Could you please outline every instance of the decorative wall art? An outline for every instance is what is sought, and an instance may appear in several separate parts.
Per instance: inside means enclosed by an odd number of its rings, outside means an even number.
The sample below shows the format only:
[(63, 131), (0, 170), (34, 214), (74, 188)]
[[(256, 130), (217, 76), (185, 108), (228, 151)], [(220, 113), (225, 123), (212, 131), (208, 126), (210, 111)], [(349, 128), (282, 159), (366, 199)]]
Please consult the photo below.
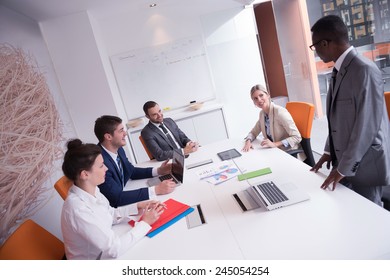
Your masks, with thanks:
[(24, 53), (21, 49), (5, 44), (0, 44), (0, 245), (5, 240), (18, 223), (33, 215), (48, 199), (48, 195), (43, 195), (49, 188), (43, 186), (50, 176), (53, 170), (54, 162), (62, 156), (62, 150), (60, 146), (62, 142), (62, 127), (59, 115), (48, 87), (44, 76), (40, 71), (33, 57)]

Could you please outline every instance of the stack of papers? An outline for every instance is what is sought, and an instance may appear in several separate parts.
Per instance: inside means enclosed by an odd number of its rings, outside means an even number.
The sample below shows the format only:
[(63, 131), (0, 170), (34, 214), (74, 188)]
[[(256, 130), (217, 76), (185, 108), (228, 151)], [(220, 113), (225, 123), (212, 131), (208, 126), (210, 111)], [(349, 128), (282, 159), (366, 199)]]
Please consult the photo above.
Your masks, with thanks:
[(224, 161), (205, 169), (204, 169), (198, 172), (198, 176), (201, 180), (205, 179), (206, 181), (215, 185), (219, 184), (235, 177), (240, 174), (239, 170), (234, 163), (235, 162), (229, 161)]

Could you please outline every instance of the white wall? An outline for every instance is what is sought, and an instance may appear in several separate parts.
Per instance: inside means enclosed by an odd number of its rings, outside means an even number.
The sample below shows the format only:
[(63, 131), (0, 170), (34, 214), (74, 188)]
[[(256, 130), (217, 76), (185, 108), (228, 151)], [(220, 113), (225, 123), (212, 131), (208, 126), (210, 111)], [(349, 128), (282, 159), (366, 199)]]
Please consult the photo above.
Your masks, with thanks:
[[(64, 138), (71, 138), (75, 137), (73, 122), (69, 114), (53, 67), (51, 59), (37, 23), (26, 17), (12, 11), (0, 5), (0, 43), (8, 43), (15, 47), (23, 49), (25, 53), (31, 54), (35, 59), (41, 71), (46, 76), (46, 81), (52, 94), (63, 125)], [(46, 199), (47, 203), (41, 206), (40, 210), (32, 217), (32, 219), (60, 238), (62, 237), (60, 227), (60, 216), (61, 206), (63, 202), (53, 187), (55, 181), (62, 176), (61, 165), (61, 159), (55, 165), (55, 170), (51, 178), (46, 182), (44, 187), (49, 189)]]
[(253, 11), (251, 8), (245, 9), (239, 9), (235, 8), (214, 13), (202, 16), (202, 25), (211, 66), (217, 91), (218, 101), (224, 105), (228, 128), (231, 138), (244, 138), (257, 121), (259, 111), (250, 99), (250, 88), (254, 85), (259, 83), (265, 85), (265, 80), (257, 40)]
[[(234, 137), (244, 137), (256, 120), (258, 112), (249, 98), (249, 89), (256, 83), (264, 83), (264, 76), (257, 44), (256, 33), (252, 8), (233, 8), (199, 16), (188, 11), (182, 12), (167, 9), (164, 13), (123, 11), (119, 14), (108, 18), (96, 18), (90, 13), (80, 13), (50, 20), (41, 23), (42, 30), (72, 116), (76, 121), (75, 125), (78, 136), (86, 142), (96, 141), (92, 130), (94, 119), (103, 114), (110, 114), (117, 115), (126, 121), (127, 117), (109, 60), (110, 56), (134, 49), (144, 48), (169, 42), (192, 36), (202, 36), (204, 39), (216, 88), (217, 101), (224, 104), (228, 127), (230, 135)], [(129, 157), (133, 159), (130, 149), (127, 149)], [(87, 105), (89, 114), (85, 114), (84, 110)], [(240, 118), (236, 117), (239, 111)]]
[[(25, 17), (0, 6), (0, 40), (19, 46), (35, 55), (40, 65), (44, 66), (49, 85), (65, 125), (66, 138), (78, 137), (87, 142), (97, 142), (92, 130), (95, 119), (102, 114), (110, 114), (117, 115), (125, 119), (124, 109), (109, 61), (111, 55), (136, 48), (156, 45), (194, 35), (201, 34), (204, 38), (216, 87), (217, 101), (224, 104), (228, 130), (231, 137), (243, 138), (254, 124), (258, 116), (258, 111), (250, 100), (249, 90), (255, 83), (264, 83), (264, 77), (258, 50), (251, 9), (241, 9), (235, 8), (201, 16), (189, 16), (177, 10), (163, 17), (155, 15), (143, 24), (137, 23), (134, 14), (126, 13), (109, 18), (95, 18), (87, 12), (75, 14), (42, 22), (39, 25)], [(60, 227), (60, 214), (62, 202), (58, 195), (51, 190), (51, 199), (33, 219), (61, 238)], [(47, 184), (51, 186), (63, 174), (59, 170)]]
[(254, 106), (249, 96), (249, 90), (256, 83), (265, 83), (263, 71), (256, 38), (256, 32), (252, 8), (231, 8), (224, 10), (200, 16), (187, 11), (182, 13), (175, 10), (167, 11), (163, 15), (150, 12), (146, 14), (139, 13), (135, 14), (129, 11), (113, 17), (95, 20), (100, 30), (102, 43), (106, 47), (108, 57), (132, 50), (161, 44), (192, 36), (202, 36), (205, 42), (207, 55), (208, 55), (216, 89), (217, 101), (223, 103), (228, 124), (229, 133), (233, 137), (244, 137), (254, 124), (258, 115), (258, 111)]
[(78, 136), (85, 142), (97, 143), (97, 139), (94, 135), (93, 129), (96, 118), (104, 114), (109, 114), (116, 115), (117, 113), (111, 92), (107, 80), (102, 62), (88, 14), (84, 12), (45, 21), (40, 23), (42, 32), (48, 47), (49, 52), (69, 109), (71, 115), (75, 122), (75, 128)]

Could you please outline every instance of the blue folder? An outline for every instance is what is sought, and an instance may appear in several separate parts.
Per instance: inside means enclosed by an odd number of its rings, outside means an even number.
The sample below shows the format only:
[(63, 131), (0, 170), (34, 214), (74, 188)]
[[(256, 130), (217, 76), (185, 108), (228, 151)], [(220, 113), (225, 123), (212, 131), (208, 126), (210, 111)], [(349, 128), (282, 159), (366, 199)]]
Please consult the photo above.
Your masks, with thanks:
[(171, 220), (153, 231), (150, 232), (146, 235), (151, 238), (152, 237), (156, 235), (173, 224), (190, 213), (194, 211), (194, 208), (191, 207), (185, 211)]

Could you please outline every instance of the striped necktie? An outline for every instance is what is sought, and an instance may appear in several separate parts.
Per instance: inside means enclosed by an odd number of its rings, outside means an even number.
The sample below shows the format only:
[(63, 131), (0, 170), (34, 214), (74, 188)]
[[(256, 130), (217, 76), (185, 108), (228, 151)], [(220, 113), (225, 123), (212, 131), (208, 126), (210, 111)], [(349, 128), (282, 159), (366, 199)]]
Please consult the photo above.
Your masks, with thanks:
[(174, 140), (169, 133), (165, 126), (161, 123), (159, 126), (163, 131), (165, 135), (170, 143), (172, 147), (172, 148), (176, 149), (177, 147), (177, 146)]
[(124, 184), (124, 177), (122, 165), (119, 155), (118, 154), (116, 160), (118, 165), (120, 176), (121, 181), (122, 185), (123, 188)]

